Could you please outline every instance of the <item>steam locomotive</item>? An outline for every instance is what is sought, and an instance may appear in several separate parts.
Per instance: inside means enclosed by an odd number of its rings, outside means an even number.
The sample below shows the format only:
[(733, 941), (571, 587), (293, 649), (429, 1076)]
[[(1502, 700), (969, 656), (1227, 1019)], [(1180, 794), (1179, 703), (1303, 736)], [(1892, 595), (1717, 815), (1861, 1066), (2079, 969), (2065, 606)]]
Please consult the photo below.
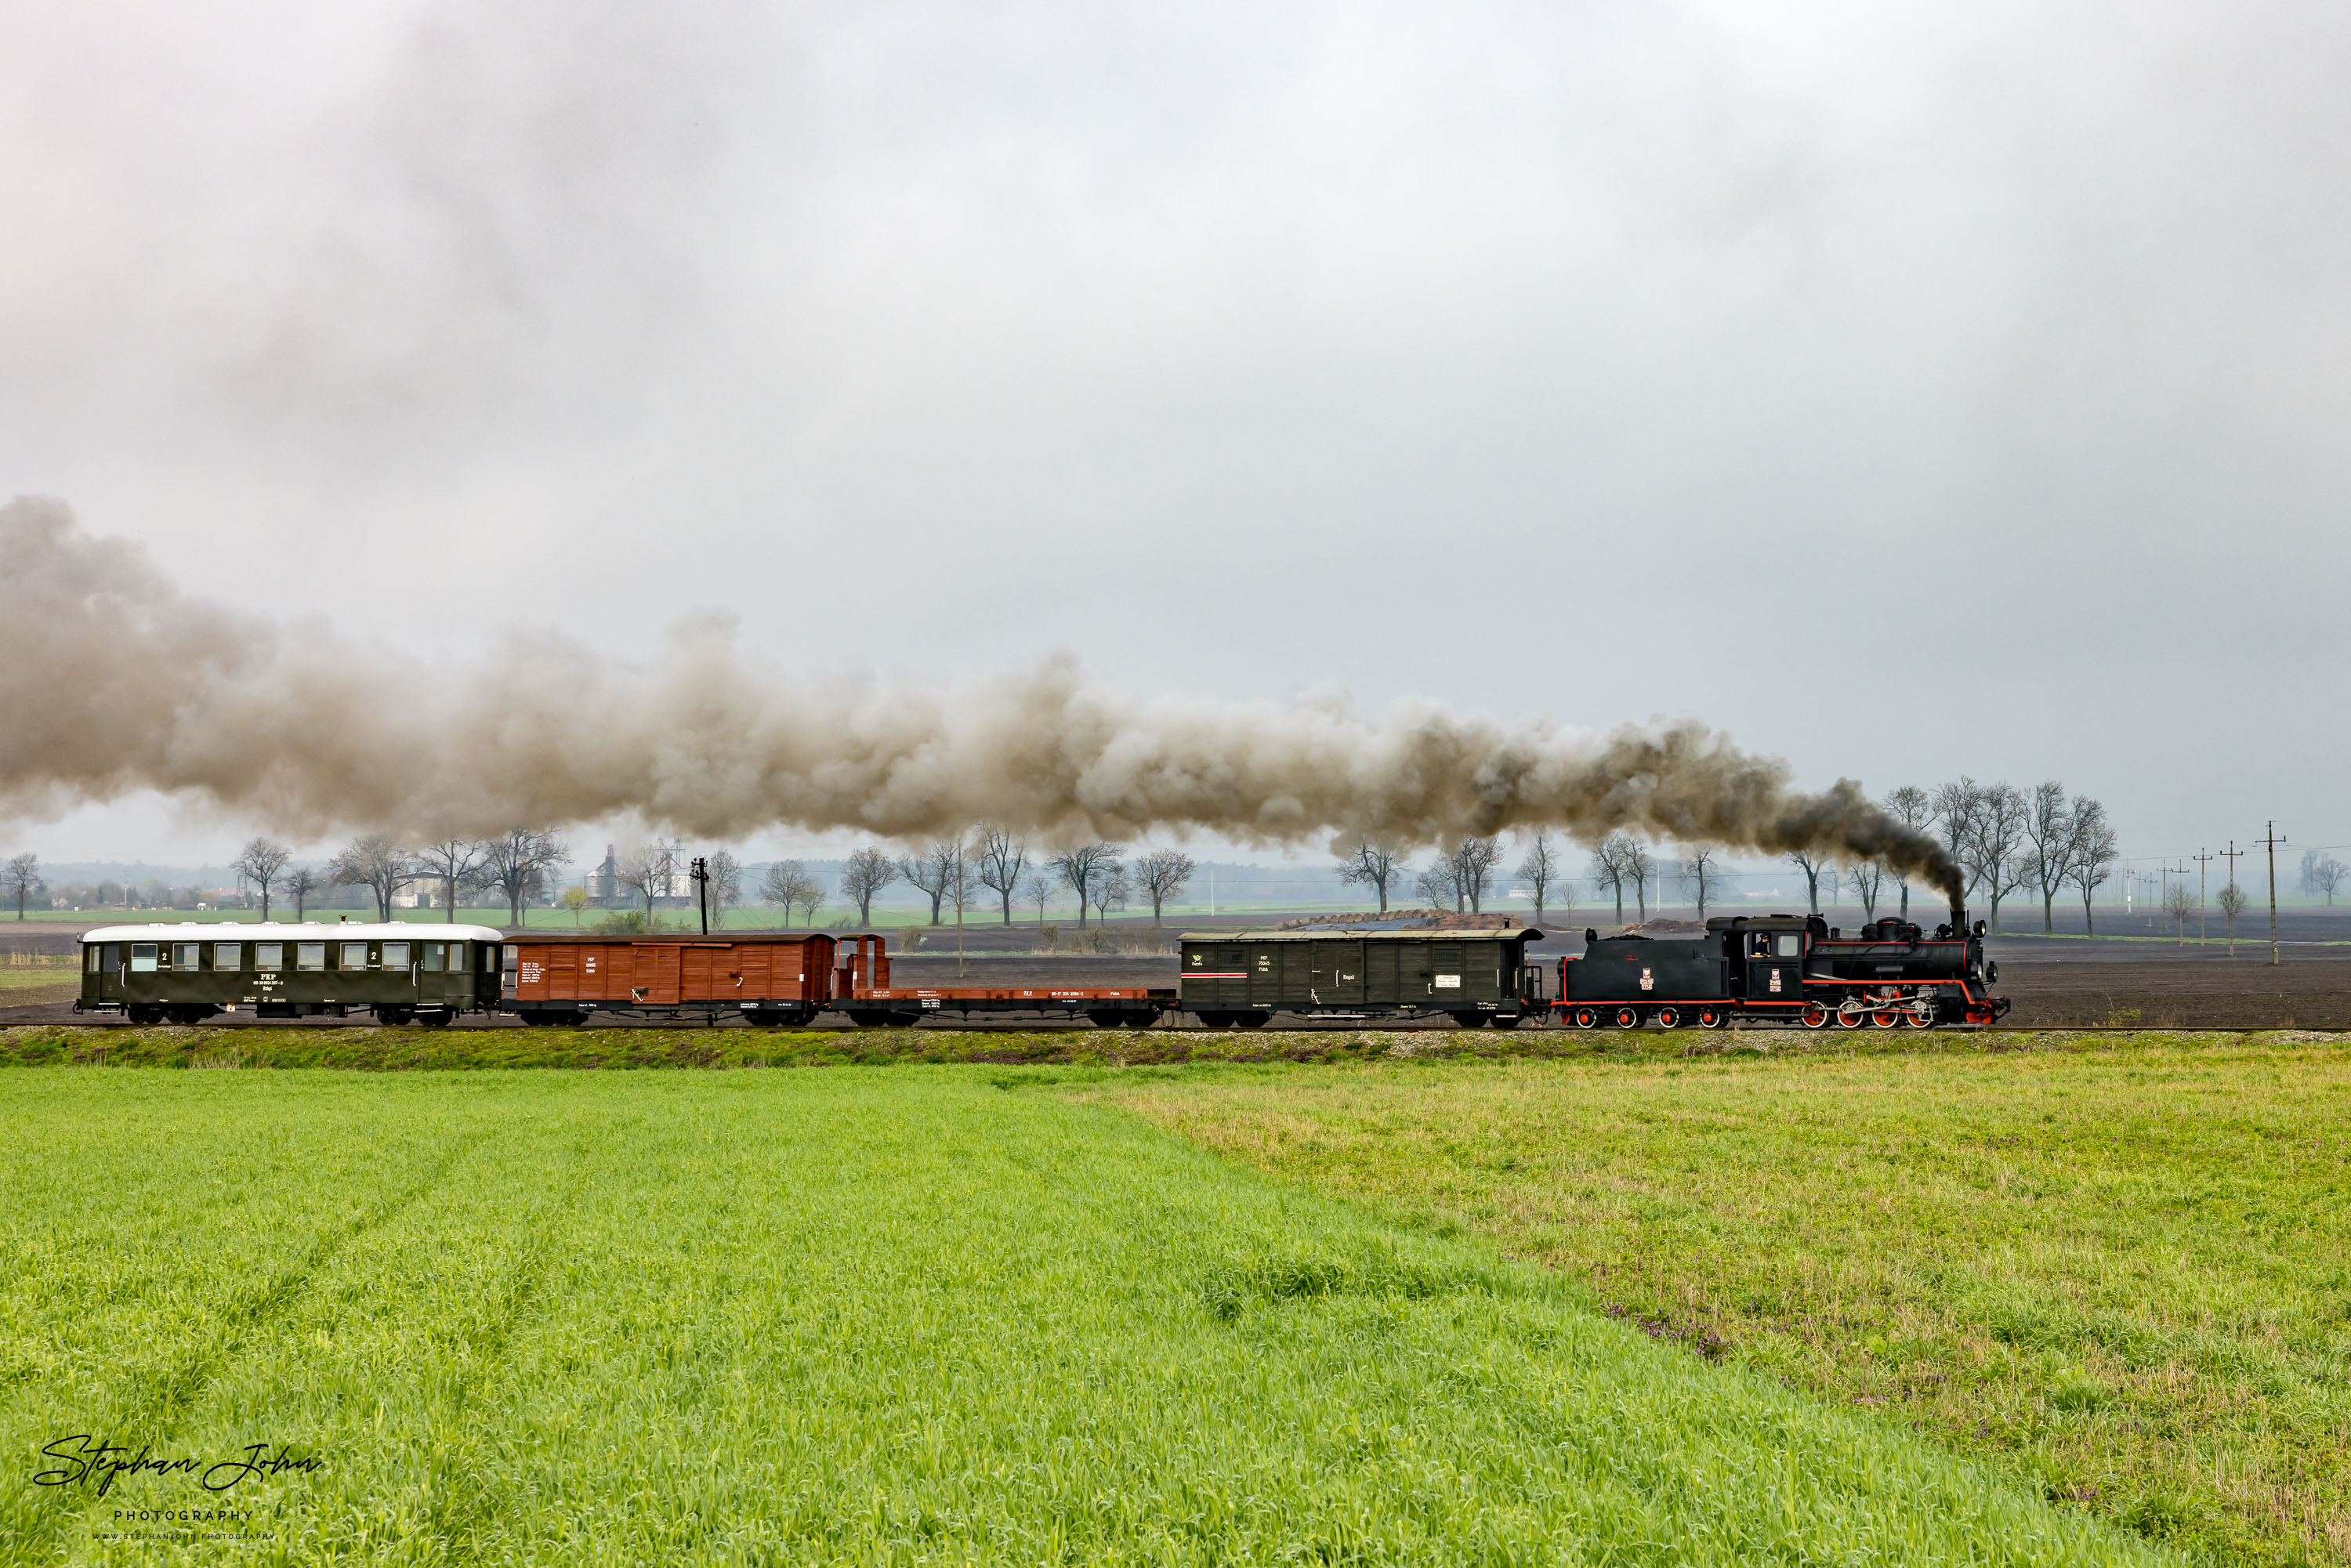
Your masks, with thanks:
[(1789, 1022), (1806, 1028), (1926, 1028), (1942, 1024), (1990, 1024), (2006, 1014), (2011, 1001), (1990, 992), (1998, 966), (1984, 956), (1982, 922), (1969, 927), (1963, 908), (1954, 907), (1951, 919), (1928, 936), (1919, 925), (1892, 916), (1872, 922), (1849, 937), (1817, 915), (1719, 916), (1707, 921), (1703, 938), (1603, 936), (1587, 929), (1585, 953), (1560, 960), (1557, 1008), (1577, 1028), (1696, 1025), (1709, 1029), (1758, 1020)]
[(1448, 1017), (1466, 1028), (1566, 1022), (1579, 1028), (1700, 1027), (1769, 1020), (1812, 1029), (1990, 1024), (2009, 1010), (1976, 927), (1959, 911), (1931, 936), (1901, 919), (1876, 920), (1850, 938), (1814, 915), (1716, 917), (1701, 937), (1586, 935), (1585, 950), (1549, 967), (1526, 956), (1542, 931), (1405, 916), (1276, 931), (1191, 933), (1180, 937), (1176, 988), (937, 988), (894, 985), (881, 936), (512, 934), (472, 925), (339, 924), (119, 926), (84, 935), (80, 1011), (118, 1012), (135, 1023), (189, 1022), (244, 1008), (265, 1019), (371, 1012), (381, 1023), (444, 1025), (462, 1013), (507, 1013), (532, 1025), (582, 1025), (593, 1012), (641, 1019), (798, 1026), (831, 1011), (861, 1027), (901, 1027), (936, 1016), (1086, 1018), (1100, 1027), (1143, 1027), (1181, 1012), (1211, 1028), (1259, 1028), (1279, 1013), (1338, 1023)]

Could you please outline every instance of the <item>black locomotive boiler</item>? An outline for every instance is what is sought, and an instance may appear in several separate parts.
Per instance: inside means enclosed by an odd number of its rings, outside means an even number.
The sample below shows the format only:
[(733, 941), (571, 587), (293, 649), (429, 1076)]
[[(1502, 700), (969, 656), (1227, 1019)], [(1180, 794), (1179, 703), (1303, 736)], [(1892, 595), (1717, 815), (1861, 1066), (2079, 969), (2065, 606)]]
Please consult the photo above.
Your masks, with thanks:
[(1775, 1020), (1811, 1029), (1991, 1024), (2009, 1010), (2009, 998), (1991, 994), (1998, 966), (1984, 957), (1981, 924), (1969, 927), (1962, 909), (1954, 908), (1952, 921), (1928, 935), (1917, 925), (1892, 917), (1872, 922), (1849, 937), (1817, 915), (1718, 916), (1706, 922), (1704, 936), (1587, 936), (1585, 953), (1560, 960), (1557, 1008), (1578, 1028), (1658, 1026), (1719, 1028), (1729, 1023)]

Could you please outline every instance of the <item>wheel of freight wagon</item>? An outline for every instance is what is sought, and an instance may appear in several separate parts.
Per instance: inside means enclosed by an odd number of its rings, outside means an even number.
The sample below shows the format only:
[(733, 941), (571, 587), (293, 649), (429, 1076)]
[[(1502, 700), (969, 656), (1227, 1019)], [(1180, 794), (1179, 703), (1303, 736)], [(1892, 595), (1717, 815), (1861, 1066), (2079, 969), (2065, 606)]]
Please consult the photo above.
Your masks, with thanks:
[(1718, 1030), (1724, 1026), (1726, 1016), (1722, 1009), (1714, 1008), (1701, 1008), (1697, 1014), (1698, 1026), (1704, 1030)]
[(403, 1027), (412, 1022), (415, 1015), (415, 1010), (413, 1007), (402, 1005), (381, 1007), (376, 1009), (377, 1022), (387, 1027)]
[(1809, 1030), (1819, 1030), (1827, 1026), (1831, 1016), (1827, 1009), (1817, 1002), (1804, 1005), (1800, 1016), (1802, 1026)]
[(1266, 1011), (1249, 1010), (1234, 1015), (1233, 1026), (1240, 1029), (1249, 1030), (1264, 1028), (1270, 1021), (1271, 1014)]
[(1492, 1015), (1479, 1011), (1464, 1010), (1452, 1013), (1452, 1017), (1458, 1027), (1464, 1029), (1478, 1029), (1486, 1027), (1492, 1020)]
[(1572, 1017), (1574, 1027), (1583, 1030), (1593, 1030), (1600, 1022), (1600, 1014), (1596, 1009), (1586, 1006), (1573, 1009)]
[(421, 1027), (433, 1028), (445, 1028), (454, 1021), (454, 1012), (448, 1009), (428, 1009), (419, 1013), (417, 1022)]
[(1095, 1027), (1105, 1029), (1133, 1027), (1133, 1021), (1123, 1009), (1103, 1009), (1089, 1010), (1086, 1015)]
[(1898, 1019), (1902, 1016), (1892, 1010), (1880, 1010), (1871, 1014), (1871, 1023), (1876, 1028), (1883, 1030), (1890, 1030), (1896, 1027)]
[(1639, 1009), (1632, 1007), (1620, 1007), (1614, 1011), (1611, 1020), (1614, 1027), (1622, 1029), (1631, 1029), (1638, 1027), (1642, 1020), (1642, 1014)]
[(1523, 1015), (1493, 1015), (1490, 1019), (1492, 1027), (1502, 1030), (1513, 1030), (1520, 1026)]
[(549, 1027), (559, 1021), (554, 1014), (531, 1009), (519, 1015), (527, 1027)]
[(1656, 1015), (1656, 1021), (1659, 1027), (1669, 1030), (1682, 1027), (1684, 1019), (1680, 1009), (1670, 1006), (1660, 1009)]

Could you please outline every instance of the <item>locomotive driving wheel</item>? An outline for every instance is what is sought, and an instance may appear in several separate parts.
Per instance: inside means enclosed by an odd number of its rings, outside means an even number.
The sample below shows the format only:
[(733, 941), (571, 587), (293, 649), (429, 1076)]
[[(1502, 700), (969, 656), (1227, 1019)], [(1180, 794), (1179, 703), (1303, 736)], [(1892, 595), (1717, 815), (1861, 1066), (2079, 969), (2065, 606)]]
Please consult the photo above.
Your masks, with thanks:
[(1870, 1020), (1875, 1028), (1885, 1030), (1895, 1029), (1899, 1019), (1905, 1015), (1890, 1010), (1880, 1010), (1870, 1015)]
[(1839, 1028), (1850, 1030), (1860, 1027), (1864, 1022), (1867, 1015), (1863, 1011), (1848, 1009), (1841, 1007), (1835, 1016)]
[(1806, 1004), (1800, 1014), (1802, 1025), (1808, 1030), (1819, 1030), (1827, 1026), (1830, 1017), (1828, 1009), (1817, 1002)]
[(1721, 1028), (1726, 1020), (1726, 1016), (1722, 1009), (1715, 1008), (1701, 1008), (1696, 1016), (1698, 1027), (1705, 1030), (1717, 1030)]

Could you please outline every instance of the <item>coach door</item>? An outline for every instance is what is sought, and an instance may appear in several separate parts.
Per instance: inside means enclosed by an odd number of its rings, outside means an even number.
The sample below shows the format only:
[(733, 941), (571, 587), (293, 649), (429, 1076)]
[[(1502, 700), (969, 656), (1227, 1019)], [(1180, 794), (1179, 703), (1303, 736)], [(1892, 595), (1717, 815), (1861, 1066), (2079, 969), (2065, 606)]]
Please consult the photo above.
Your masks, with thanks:
[(1330, 941), (1300, 945), (1310, 953), (1310, 982), (1314, 1002), (1322, 1006), (1362, 1004), (1365, 999), (1364, 943), (1358, 941)]

